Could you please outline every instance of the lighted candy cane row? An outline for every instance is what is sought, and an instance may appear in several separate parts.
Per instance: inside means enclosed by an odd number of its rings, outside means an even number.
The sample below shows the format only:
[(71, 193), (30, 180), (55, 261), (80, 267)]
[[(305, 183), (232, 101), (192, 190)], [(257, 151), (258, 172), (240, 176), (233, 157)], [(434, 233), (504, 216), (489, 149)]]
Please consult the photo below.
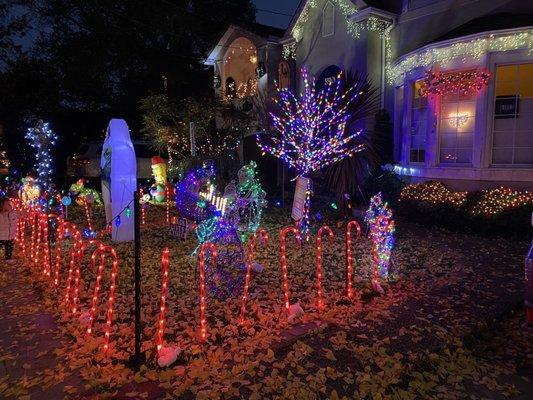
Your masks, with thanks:
[(169, 255), (169, 249), (165, 248), (163, 251), (161, 264), (162, 272), (162, 289), (160, 305), (160, 312), (156, 336), (156, 344), (158, 356), (160, 355), (160, 352), (163, 345), (164, 339), (165, 312), (166, 308), (166, 301), (168, 281)]
[(91, 264), (94, 269), (96, 262), (96, 257), (100, 255), (100, 262), (97, 273), (95, 289), (92, 299), (87, 330), (88, 335), (92, 334), (92, 329), (95, 317), (100, 286), (105, 265), (106, 253), (110, 256), (112, 262), (111, 271), (111, 279), (108, 300), (108, 306), (106, 316), (106, 324), (104, 330), (104, 354), (106, 354), (109, 348), (109, 344), (112, 320), (114, 299), (116, 284), (116, 279), (118, 272), (118, 261), (114, 247), (100, 245), (91, 256)]
[(144, 190), (141, 188), (139, 188), (139, 197), (142, 201), (141, 208), (141, 224), (144, 225), (145, 225), (146, 221), (146, 214), (147, 202), (143, 199), (144, 195)]

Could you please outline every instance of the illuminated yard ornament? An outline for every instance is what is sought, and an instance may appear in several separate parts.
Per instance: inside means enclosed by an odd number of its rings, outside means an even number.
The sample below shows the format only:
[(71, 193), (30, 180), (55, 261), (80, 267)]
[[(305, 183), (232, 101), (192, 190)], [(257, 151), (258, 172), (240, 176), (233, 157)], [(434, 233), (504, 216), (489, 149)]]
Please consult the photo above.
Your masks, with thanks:
[(167, 167), (165, 162), (162, 158), (158, 156), (154, 156), (151, 160), (152, 173), (154, 177), (155, 183), (151, 186), (150, 191), (152, 198), (155, 203), (163, 203), (166, 197), (167, 175)]
[[(111, 226), (111, 240), (121, 242), (134, 240), (134, 218), (126, 218), (124, 213), (128, 205), (133, 203), (133, 194), (137, 187), (137, 166), (135, 152), (130, 136), (129, 129), (125, 121), (121, 119), (111, 119), (108, 125), (106, 139), (103, 145), (101, 158), (102, 180), (102, 195), (104, 202), (107, 226)], [(117, 218), (122, 223), (116, 224)]]
[(36, 180), (34, 176), (28, 175), (22, 180), (23, 182), (19, 192), (19, 196), (21, 200), (24, 205), (32, 205), (37, 204), (39, 198), (41, 194), (41, 189)]
[(35, 159), (35, 163), (37, 174), (37, 180), (43, 191), (47, 191), (50, 189), (52, 168), (52, 158), (50, 152), (51, 147), (55, 145), (57, 140), (57, 135), (49, 128), (49, 123), (39, 120), (34, 128), (29, 128), (25, 136), (25, 138), (29, 140), (31, 146), (36, 150)]
[(101, 196), (99, 192), (93, 189), (85, 187), (86, 180), (82, 179), (78, 179), (78, 180), (70, 186), (69, 191), (70, 196), (75, 197), (75, 203), (83, 207), (86, 203), (87, 199), (89, 203), (97, 205), (102, 205), (102, 200)]
[[(288, 165), (296, 170), (298, 176), (309, 178), (312, 173), (352, 155), (363, 149), (363, 145), (354, 143), (362, 131), (349, 132), (347, 125), (351, 116), (350, 107), (359, 95), (363, 94), (356, 85), (344, 88), (342, 73), (327, 83), (324, 89), (316, 90), (314, 77), (309, 77), (305, 67), (301, 71), (304, 86), (302, 95), (296, 95), (287, 89), (278, 89), (279, 98), (274, 100), (279, 110), (275, 113), (270, 113), (274, 129), (279, 133), (275, 135), (257, 135), (258, 146), (264, 154), (268, 153), (280, 159)], [(307, 234), (308, 230), (311, 192), (309, 186), (305, 204), (300, 224), (300, 229), (303, 234)]]
[(395, 226), (392, 217), (392, 212), (388, 206), (387, 202), (383, 202), (380, 192), (371, 198), (370, 202), (370, 206), (365, 215), (365, 221), (369, 226), (369, 231), (373, 244), (373, 264), (374, 262), (372, 283), (375, 290), (381, 293), (384, 292), (379, 282), (380, 278), (384, 279), (388, 278), (392, 249), (394, 245), (394, 238)]

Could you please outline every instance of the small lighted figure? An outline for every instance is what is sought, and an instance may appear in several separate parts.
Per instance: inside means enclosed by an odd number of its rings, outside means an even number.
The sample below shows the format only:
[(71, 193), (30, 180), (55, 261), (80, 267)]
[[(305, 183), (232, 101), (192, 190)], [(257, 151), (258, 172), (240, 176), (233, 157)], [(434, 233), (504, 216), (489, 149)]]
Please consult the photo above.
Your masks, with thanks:
[(448, 123), (454, 128), (460, 128), (467, 124), (470, 116), (470, 114), (466, 112), (462, 112), (458, 113), (450, 113), (448, 116)]
[(32, 175), (27, 175), (23, 180), (23, 184), (20, 190), (20, 197), (21, 201), (25, 204), (32, 204), (36, 203), (39, 198), (41, 193), (41, 189), (37, 182), (36, 178)]
[(167, 167), (165, 162), (162, 158), (158, 156), (153, 156), (151, 162), (152, 171), (154, 178), (155, 182), (150, 189), (150, 193), (154, 202), (159, 203), (164, 202), (166, 198), (165, 194), (165, 190), (167, 183)]

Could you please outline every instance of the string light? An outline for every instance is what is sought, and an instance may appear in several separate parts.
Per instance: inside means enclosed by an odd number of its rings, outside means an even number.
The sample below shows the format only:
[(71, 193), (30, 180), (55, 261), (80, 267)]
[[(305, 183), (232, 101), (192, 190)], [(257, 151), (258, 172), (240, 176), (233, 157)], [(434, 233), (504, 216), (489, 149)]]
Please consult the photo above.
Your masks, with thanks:
[(503, 212), (523, 206), (533, 206), (533, 193), (526, 191), (519, 191), (503, 187), (499, 187), (499, 188), (484, 190), (481, 197), (472, 210), (472, 214), (477, 215), (482, 215), (487, 217), (491, 217)]
[(80, 257), (79, 255), (81, 244), (81, 235), (74, 225), (69, 225), (69, 232), (73, 238), (74, 241), (71, 250), (69, 265), (69, 268), (67, 276), (65, 294), (65, 304), (69, 307), (71, 299), (72, 279), (75, 272), (75, 266), (78, 262)]
[[(144, 225), (145, 225), (146, 221), (146, 211), (147, 203), (143, 201), (142, 203), (141, 201), (141, 224)], [(139, 188), (139, 193), (140, 199), (143, 199), (144, 195), (144, 190), (141, 188)], [(120, 222), (120, 219), (118, 215), (117, 218)]]
[(156, 346), (158, 355), (159, 357), (164, 340), (165, 313), (166, 307), (167, 286), (168, 282), (169, 258), (169, 249), (164, 247), (162, 254), (161, 266), (162, 274), (161, 298), (160, 301), (160, 312), (158, 322), (156, 340)]
[(327, 232), (329, 242), (332, 243), (333, 241), (333, 233), (331, 229), (327, 225), (323, 225), (318, 231), (317, 236), (316, 249), (317, 247), (317, 265), (316, 269), (317, 289), (317, 305), (319, 311), (323, 310), (324, 306), (323, 300), (322, 277), (322, 235)]
[(466, 201), (467, 192), (457, 192), (449, 190), (443, 183), (435, 181), (432, 181), (421, 184), (414, 184), (408, 185), (401, 190), (399, 202), (416, 201), (427, 202), (431, 204), (447, 204), (456, 207), (461, 207)]
[(72, 296), (72, 305), (71, 310), (72, 314), (76, 314), (79, 297), (79, 293), (80, 271), (86, 251), (89, 246), (95, 246), (96, 250), (105, 246), (98, 240), (91, 240), (82, 242), (80, 237), (77, 247), (77, 253), (76, 251), (77, 259), (77, 263), (74, 275), (74, 284)]
[(90, 205), (86, 198), (83, 198), (83, 203), (85, 212), (86, 220), (89, 231), (93, 232), (91, 218), (91, 212)]
[(432, 95), (436, 95), (440, 96), (450, 94), (460, 94), (465, 95), (469, 93), (480, 91), (488, 85), (490, 76), (490, 73), (483, 71), (466, 71), (464, 72), (445, 73), (441, 72), (428, 72), (419, 90), (419, 95), (425, 97)]
[(301, 245), (301, 238), (300, 233), (298, 229), (294, 227), (286, 227), (281, 230), (280, 234), (281, 250), (282, 273), (285, 308), (288, 315), (290, 314), (289, 284), (288, 281), (288, 273), (286, 255), (286, 235), (291, 232), (296, 238), (298, 245)]
[(247, 268), (244, 286), (242, 300), (240, 316), (240, 323), (241, 325), (245, 323), (246, 304), (248, 299), (249, 286), (250, 282), (251, 273), (253, 266), (254, 257), (254, 253), (258, 235), (261, 239), (261, 242), (266, 245), (268, 238), (268, 233), (264, 229), (260, 229), (252, 235), (248, 244), (247, 261)]
[(436, 64), (446, 64), (454, 60), (460, 60), (463, 64), (471, 60), (480, 60), (484, 55), (494, 52), (501, 52), (520, 49), (528, 49), (530, 52), (533, 47), (533, 29), (520, 29), (512, 32), (491, 33), (487, 32), (466, 37), (449, 44), (434, 44), (426, 46), (413, 52), (401, 57), (392, 65), (388, 65), (388, 71), (387, 76), (391, 84), (398, 78), (410, 71), (418, 67), (429, 68)]
[(346, 272), (346, 293), (348, 298), (353, 299), (352, 278), (353, 267), (352, 248), (352, 231), (355, 227), (356, 239), (359, 240), (361, 236), (361, 229), (359, 223), (354, 220), (348, 223), (346, 229), (346, 263), (347, 267)]
[(387, 277), (391, 253), (394, 242), (393, 234), (395, 229), (394, 226), (394, 221), (385, 215), (378, 215), (375, 220), (375, 222), (371, 227), (371, 235), (373, 242), (373, 273), (372, 284), (374, 289), (380, 293), (383, 293), (384, 291), (379, 282), (379, 277)]
[(39, 120), (34, 128), (28, 128), (25, 138), (30, 141), (30, 146), (36, 150), (36, 168), (38, 176), (38, 181), (44, 191), (49, 191), (50, 189), (52, 169), (52, 158), (50, 152), (50, 147), (56, 145), (57, 135), (49, 128), (49, 123)]
[(170, 191), (169, 184), (168, 184), (166, 185), (165, 186), (165, 191), (166, 209), (166, 223), (169, 224), (170, 224), (171, 221), (170, 216)]
[(208, 242), (202, 244), (199, 256), (199, 268), (200, 280), (199, 284), (200, 310), (200, 336), (199, 338), (201, 342), (205, 342), (207, 338), (206, 304), (205, 276), (205, 264), (206, 252), (209, 251), (211, 256), (210, 259), (213, 266), (216, 266), (217, 252), (216, 245)]
[(104, 330), (104, 343), (103, 350), (106, 355), (109, 348), (109, 344), (112, 320), (116, 277), (118, 273), (118, 261), (115, 250), (110, 246), (99, 246), (91, 256), (91, 264), (94, 270), (96, 256), (100, 255), (100, 262), (98, 269), (95, 288), (91, 306), (87, 332), (90, 335), (92, 331), (96, 310), (99, 291), (105, 263), (106, 253), (110, 256), (112, 262), (111, 271), (111, 278), (108, 301), (108, 306), (106, 316), (106, 324)]

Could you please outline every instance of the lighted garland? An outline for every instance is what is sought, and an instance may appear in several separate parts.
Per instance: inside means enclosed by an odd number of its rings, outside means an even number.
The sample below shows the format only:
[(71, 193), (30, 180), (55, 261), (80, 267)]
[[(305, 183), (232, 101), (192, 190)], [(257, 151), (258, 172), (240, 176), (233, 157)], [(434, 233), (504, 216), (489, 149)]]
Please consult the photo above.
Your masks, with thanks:
[(486, 87), (489, 83), (490, 73), (483, 71), (467, 71), (465, 72), (448, 73), (436, 72), (429, 72), (424, 79), (424, 84), (419, 90), (419, 94), (424, 97), (431, 95), (462, 94), (466, 94), (479, 91)]
[(431, 181), (421, 184), (412, 184), (403, 188), (400, 194), (400, 201), (410, 200), (427, 202), (431, 204), (448, 204), (457, 207), (461, 207), (466, 200), (467, 192), (456, 192), (448, 189), (443, 183), (436, 181)]
[(531, 206), (533, 209), (533, 193), (526, 191), (517, 191), (509, 188), (499, 187), (500, 188), (485, 190), (480, 200), (476, 203), (471, 212), (475, 215), (493, 216), (502, 212), (514, 209), (523, 206)]
[(52, 168), (52, 158), (50, 152), (50, 148), (56, 144), (57, 136), (50, 128), (48, 123), (39, 120), (34, 128), (28, 128), (25, 138), (29, 140), (31, 146), (36, 150), (35, 159), (35, 164), (38, 176), (38, 182), (44, 191), (48, 191), (50, 189)]

